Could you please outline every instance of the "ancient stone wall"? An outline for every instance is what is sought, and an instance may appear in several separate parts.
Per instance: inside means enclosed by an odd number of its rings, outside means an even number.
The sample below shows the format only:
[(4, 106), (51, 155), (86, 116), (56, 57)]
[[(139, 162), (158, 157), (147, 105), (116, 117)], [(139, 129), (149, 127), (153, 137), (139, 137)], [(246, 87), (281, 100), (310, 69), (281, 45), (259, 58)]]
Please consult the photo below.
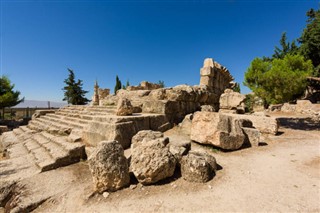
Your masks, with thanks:
[(126, 89), (129, 91), (144, 90), (152, 90), (161, 88), (161, 85), (159, 84), (151, 83), (146, 81), (142, 81), (139, 86), (128, 86)]
[(224, 91), (224, 90), (230, 86), (230, 82), (234, 79), (233, 78), (229, 72), (228, 69), (216, 62), (211, 58), (208, 58), (204, 60), (204, 64), (202, 68), (200, 70), (200, 86), (208, 86), (209, 90), (210, 90), (216, 94), (221, 95)]
[(169, 88), (159, 88), (160, 85), (147, 82), (141, 82), (140, 86), (136, 87), (130, 86), (125, 90), (119, 90), (116, 96), (111, 95), (101, 101), (100, 105), (117, 105), (117, 101), (121, 98), (126, 98), (130, 100), (136, 112), (165, 114), (171, 123), (178, 123), (182, 121), (185, 115), (200, 110), (202, 105), (211, 105), (217, 112), (219, 108), (219, 99), (224, 90), (230, 87), (230, 82), (233, 78), (227, 69), (216, 62), (209, 58), (210, 59), (205, 59), (203, 68), (201, 68), (200, 75), (201, 73), (200, 85), (193, 86), (185, 85), (180, 85)]
[(99, 99), (101, 100), (107, 97), (110, 93), (110, 89), (106, 88), (105, 89), (99, 88), (98, 92), (99, 94)]

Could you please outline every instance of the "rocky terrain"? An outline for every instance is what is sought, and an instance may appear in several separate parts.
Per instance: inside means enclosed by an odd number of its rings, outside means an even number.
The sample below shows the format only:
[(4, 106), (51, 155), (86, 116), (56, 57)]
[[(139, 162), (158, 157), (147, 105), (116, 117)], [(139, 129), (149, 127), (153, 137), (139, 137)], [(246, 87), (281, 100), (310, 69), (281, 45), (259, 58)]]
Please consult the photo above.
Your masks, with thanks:
[[(279, 130), (279, 135), (274, 136), (268, 135), (258, 147), (246, 148), (231, 152), (224, 152), (208, 147), (204, 147), (192, 142), (192, 150), (201, 150), (214, 156), (219, 164), (216, 176), (207, 183), (192, 183), (183, 179), (177, 170), (173, 177), (160, 182), (154, 185), (144, 186), (133, 180), (130, 186), (119, 191), (101, 194), (93, 193), (92, 179), (87, 160), (82, 162), (24, 178), (15, 185), (15, 202), (22, 206), (28, 206), (36, 212), (96, 212), (119, 211), (139, 212), (143, 211), (152, 212), (167, 211), (171, 212), (192, 211), (220, 211), (224, 212), (237, 211), (270, 211), (293, 212), (320, 212), (319, 202), (320, 190), (320, 139), (319, 124), (309, 123), (301, 124), (301, 120), (309, 120), (304, 116), (287, 117), (278, 113), (273, 116), (281, 117), (282, 125)], [(170, 131), (165, 134), (172, 140), (184, 140), (185, 136), (178, 134), (174, 131)], [(2, 177), (7, 174), (0, 173)], [(1, 211), (6, 211), (3, 207)]]
[(96, 82), (93, 104), (86, 106), (71, 105), (55, 110), (40, 110), (36, 112), (27, 126), (21, 126), (11, 131), (2, 127), (0, 138), (0, 212), (104, 212), (109, 211), (128, 212), (167, 212), (242, 211), (320, 212), (319, 198), (320, 192), (320, 152), (320, 128), (319, 105), (305, 100), (292, 104), (272, 106), (269, 110), (245, 114), (245, 96), (232, 90), (232, 77), (227, 69), (210, 59), (206, 59), (200, 71), (200, 85), (193, 86), (181, 85), (171, 88), (161, 88), (157, 85), (145, 82), (128, 90), (119, 90), (116, 95), (107, 95), (110, 91), (104, 88), (103, 98)]

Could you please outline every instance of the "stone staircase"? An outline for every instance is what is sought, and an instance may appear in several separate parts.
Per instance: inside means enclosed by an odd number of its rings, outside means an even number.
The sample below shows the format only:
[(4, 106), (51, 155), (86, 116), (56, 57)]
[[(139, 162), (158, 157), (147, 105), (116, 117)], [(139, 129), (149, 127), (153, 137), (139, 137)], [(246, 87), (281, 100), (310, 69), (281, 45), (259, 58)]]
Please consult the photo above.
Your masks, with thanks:
[(26, 126), (22, 126), (9, 132), (1, 139), (4, 144), (5, 142), (12, 143), (8, 146), (7, 151), (8, 156), (10, 159), (15, 158), (24, 157), (23, 156), (31, 158), (36, 167), (42, 172), (46, 171), (71, 164), (77, 162), (81, 159), (85, 157), (84, 144), (80, 143), (72, 143), (68, 142), (66, 136), (60, 136), (54, 135), (45, 131), (37, 132), (31, 129)]
[(118, 140), (125, 148), (130, 146), (132, 136), (139, 131), (148, 129), (157, 130), (167, 122), (165, 115), (159, 114), (135, 114), (131, 116), (115, 116), (115, 106), (66, 106), (54, 112), (39, 112), (37, 118), (33, 118), (27, 126), (22, 126), (10, 132), (4, 133), (0, 138), (0, 142), (6, 150), (7, 155), (12, 162), (16, 159), (22, 168), (23, 159), (27, 159), (28, 165), (33, 167), (32, 172), (36, 170), (42, 172), (71, 164), (77, 162), (86, 157), (85, 150), (85, 145), (94, 146), (102, 140)]

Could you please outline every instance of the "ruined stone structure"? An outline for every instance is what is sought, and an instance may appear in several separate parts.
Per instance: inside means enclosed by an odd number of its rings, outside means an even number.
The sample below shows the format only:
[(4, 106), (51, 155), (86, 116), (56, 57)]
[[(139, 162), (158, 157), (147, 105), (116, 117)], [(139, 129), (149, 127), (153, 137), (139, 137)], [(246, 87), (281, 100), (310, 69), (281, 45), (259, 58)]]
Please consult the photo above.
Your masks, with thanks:
[(204, 66), (200, 71), (201, 76), (200, 85), (193, 86), (185, 85), (180, 85), (169, 88), (158, 88), (160, 85), (148, 83), (149, 82), (141, 82), (140, 86), (134, 87), (130, 87), (126, 90), (119, 90), (116, 96), (115, 95), (111, 95), (100, 101), (100, 105), (117, 105), (118, 100), (121, 98), (126, 98), (130, 100), (136, 112), (164, 114), (169, 122), (172, 124), (176, 124), (182, 121), (185, 115), (200, 110), (202, 105), (211, 105), (217, 112), (219, 109), (219, 99), (224, 90), (228, 88), (233, 78), (227, 69), (218, 63), (213, 61), (213, 59), (209, 58), (204, 60)]
[(200, 77), (201, 75), (200, 82), (200, 86), (206, 86), (212, 91), (216, 94), (222, 94), (226, 88), (230, 87), (230, 82), (234, 80), (233, 78), (227, 69), (218, 63), (214, 61), (213, 60), (212, 58), (208, 58), (204, 60), (204, 62), (203, 66), (200, 70)]
[(151, 83), (146, 81), (142, 81), (139, 86), (128, 86), (126, 89), (130, 91), (141, 90), (152, 90), (161, 88), (161, 85), (159, 84)]
[[(187, 181), (196, 182), (205, 182), (213, 178), (218, 166), (214, 157), (204, 153), (198, 153), (191, 150), (191, 140), (203, 144), (209, 144), (227, 150), (235, 150), (245, 145), (258, 146), (260, 141), (260, 133), (267, 134), (276, 134), (278, 130), (278, 123), (275, 119), (264, 116), (260, 116), (218, 113), (220, 100), (221, 106), (228, 110), (237, 110), (241, 107), (245, 97), (226, 89), (230, 86), (230, 82), (233, 78), (226, 69), (211, 59), (206, 59), (202, 68), (200, 84), (195, 86), (181, 85), (169, 88), (160, 88), (156, 85), (141, 82), (141, 87), (127, 90), (119, 90), (116, 95), (109, 95), (109, 89), (101, 90), (95, 81), (93, 103), (88, 106), (65, 106), (56, 111), (50, 110), (37, 111), (27, 126), (22, 126), (10, 132), (3, 133), (0, 137), (0, 147), (8, 159), (0, 162), (0, 166), (2, 174), (0, 182), (0, 203), (5, 203), (11, 189), (6, 191), (2, 189), (12, 186), (5, 181), (16, 181), (43, 172), (78, 162), (89, 157), (88, 163), (93, 177), (94, 190), (100, 193), (117, 190), (130, 185), (130, 171), (135, 176), (138, 182), (145, 185), (152, 184), (172, 176), (177, 167), (181, 169), (181, 177)], [(181, 129), (180, 133), (188, 137), (187, 141), (176, 141), (164, 136), (166, 131), (179, 123), (176, 127)], [(25, 212), (26, 206), (18, 203), (17, 212)], [(131, 147), (131, 156), (125, 156), (124, 149)]]
[(94, 89), (94, 93), (92, 99), (91, 105), (100, 105), (100, 100), (102, 100), (107, 97), (110, 93), (110, 89), (104, 88), (106, 89), (99, 88), (98, 82), (96, 80), (95, 82)]
[(107, 97), (110, 93), (110, 89), (106, 88), (105, 89), (99, 88), (98, 92), (99, 96), (99, 100), (101, 100)]

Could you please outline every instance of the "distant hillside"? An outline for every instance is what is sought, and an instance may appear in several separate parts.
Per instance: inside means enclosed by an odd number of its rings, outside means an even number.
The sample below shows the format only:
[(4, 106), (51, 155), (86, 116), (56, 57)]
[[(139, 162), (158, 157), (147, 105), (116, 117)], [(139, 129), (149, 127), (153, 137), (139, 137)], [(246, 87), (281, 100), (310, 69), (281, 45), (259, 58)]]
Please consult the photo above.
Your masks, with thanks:
[[(17, 105), (12, 108), (27, 108), (25, 107), (34, 108), (48, 108), (48, 101), (44, 101), (30, 100), (25, 100), (24, 102)], [(64, 106), (68, 104), (65, 102), (51, 102), (50, 100), (50, 107), (59, 108)]]

